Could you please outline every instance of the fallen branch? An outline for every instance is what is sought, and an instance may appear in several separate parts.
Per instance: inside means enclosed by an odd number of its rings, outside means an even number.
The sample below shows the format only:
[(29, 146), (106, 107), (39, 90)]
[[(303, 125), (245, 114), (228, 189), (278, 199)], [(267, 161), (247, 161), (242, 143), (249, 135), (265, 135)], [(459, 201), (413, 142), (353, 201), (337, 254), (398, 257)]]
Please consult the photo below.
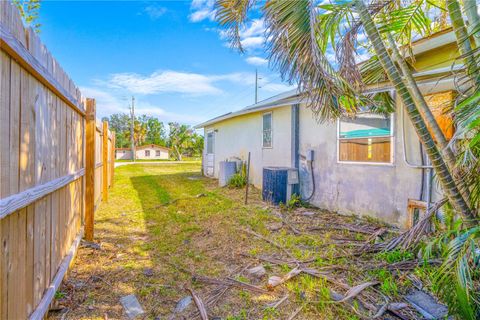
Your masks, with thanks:
[(243, 229), (243, 231), (258, 238), (267, 242), (273, 245), (281, 250), (288, 256), (292, 259), (298, 262), (298, 260), (285, 248), (274, 241), (267, 238), (251, 230), (247, 229)]
[(295, 310), (294, 311), (289, 317), (288, 320), (291, 320), (295, 318), (305, 306), (305, 304), (304, 304)]
[(194, 275), (192, 280), (210, 284), (211, 284), (223, 286), (235, 286), (241, 288), (246, 289), (253, 292), (263, 294), (268, 294), (270, 293), (266, 290), (262, 288), (243, 282), (232, 278), (223, 279), (219, 279), (198, 275)]
[(288, 299), (289, 296), (288, 292), (286, 295), (276, 302), (272, 304), (270, 304), (265, 308), (270, 308), (275, 309), (279, 307), (282, 303)]
[(187, 289), (191, 294), (198, 309), (202, 320), (208, 320), (208, 315), (204, 305), (200, 297), (196, 294), (194, 290), (190, 288), (187, 288)]
[(351, 288), (347, 291), (345, 296), (343, 299), (336, 301), (339, 302), (344, 302), (349, 300), (355, 297), (359, 294), (364, 290), (369, 287), (375, 285), (379, 283), (378, 281), (373, 281), (375, 282), (366, 282)]
[(297, 267), (297, 268), (292, 269), (292, 270), (282, 277), (275, 276), (271, 276), (268, 280), (268, 282), (267, 287), (271, 290), (277, 286), (284, 283), (290, 279), (294, 277), (302, 272), (302, 270)]
[(407, 231), (392, 239), (389, 242), (376, 245), (373, 248), (374, 251), (391, 251), (397, 248), (407, 249), (419, 243), (424, 235), (428, 233), (431, 219), (436, 212), (438, 210), (447, 202), (447, 198), (443, 198), (443, 199), (435, 203), (425, 214), (422, 218), (417, 224)]

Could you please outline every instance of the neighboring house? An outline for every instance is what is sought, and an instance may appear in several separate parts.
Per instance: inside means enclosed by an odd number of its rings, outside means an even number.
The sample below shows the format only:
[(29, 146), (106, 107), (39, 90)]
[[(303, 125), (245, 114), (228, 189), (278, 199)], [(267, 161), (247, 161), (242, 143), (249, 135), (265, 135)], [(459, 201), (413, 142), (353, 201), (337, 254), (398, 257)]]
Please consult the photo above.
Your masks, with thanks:
[[(154, 144), (144, 145), (145, 146), (136, 147), (135, 153), (136, 155), (136, 159), (150, 159), (154, 160), (159, 159), (167, 160), (170, 156), (170, 149), (166, 147), (160, 146)], [(132, 153), (131, 148), (116, 148), (116, 160), (132, 160)]]
[[(195, 128), (204, 128), (205, 142), (203, 168), (205, 175), (218, 178), (219, 161), (239, 159), (245, 160), (251, 151), (250, 182), (261, 189), (263, 167), (271, 166), (298, 167), (300, 179), (300, 193), (303, 198), (311, 197), (309, 202), (319, 207), (345, 214), (369, 215), (401, 227), (409, 226), (412, 222), (412, 210), (407, 210), (407, 206), (416, 200), (434, 201), (440, 197), (438, 183), (429, 181), (429, 171), (418, 167), (426, 161), (416, 134), (389, 82), (367, 86), (367, 92), (391, 92), (397, 104), (396, 112), (386, 116), (366, 112), (359, 114), (354, 118), (346, 118), (331, 122), (317, 122), (312, 112), (305, 104), (295, 90), (276, 96), (240, 110), (226, 114), (200, 124)], [(452, 106), (455, 95), (455, 85), (451, 70), (460, 70), (461, 66), (451, 66), (458, 55), (454, 34), (448, 30), (413, 43), (414, 62), (410, 61), (414, 69), (414, 74), (433, 112), (438, 118), (447, 136), (451, 137), (453, 130), (451, 119), (443, 114), (443, 109)], [(312, 166), (305, 160), (310, 149), (314, 152)]]

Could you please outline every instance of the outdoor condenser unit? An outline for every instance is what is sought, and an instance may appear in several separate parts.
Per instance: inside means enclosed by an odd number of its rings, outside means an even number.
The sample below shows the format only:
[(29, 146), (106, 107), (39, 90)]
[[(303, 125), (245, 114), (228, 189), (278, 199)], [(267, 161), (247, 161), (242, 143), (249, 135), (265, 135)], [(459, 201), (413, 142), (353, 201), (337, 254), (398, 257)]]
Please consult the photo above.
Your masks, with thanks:
[(219, 186), (223, 187), (223, 186), (227, 185), (232, 176), (237, 172), (237, 163), (234, 161), (221, 161), (219, 164)]
[(298, 171), (296, 168), (282, 167), (263, 167), (263, 187), (262, 192), (263, 200), (277, 205), (280, 203), (286, 204), (290, 199), (292, 195), (293, 190), (293, 186), (299, 183)]

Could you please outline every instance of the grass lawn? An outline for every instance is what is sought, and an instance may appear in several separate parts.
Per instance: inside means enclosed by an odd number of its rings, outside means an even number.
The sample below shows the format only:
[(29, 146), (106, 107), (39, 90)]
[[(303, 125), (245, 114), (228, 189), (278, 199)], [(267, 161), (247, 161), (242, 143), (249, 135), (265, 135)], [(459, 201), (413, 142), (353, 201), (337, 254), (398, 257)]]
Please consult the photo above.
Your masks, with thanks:
[[(262, 202), (258, 190), (253, 190), (248, 205), (243, 204), (244, 191), (217, 187), (217, 181), (201, 177), (199, 163), (166, 164), (162, 165), (127, 165), (116, 168), (114, 185), (107, 203), (102, 203), (96, 214), (95, 236), (102, 249), (81, 246), (69, 275), (57, 293), (55, 305), (63, 311), (50, 313), (50, 318), (75, 319), (122, 319), (126, 317), (119, 300), (124, 295), (135, 294), (146, 312), (146, 319), (188, 319), (199, 318), (193, 301), (181, 314), (173, 312), (178, 301), (190, 293), (185, 288), (192, 288), (208, 306), (209, 316), (224, 319), (286, 319), (296, 315), (296, 319), (358, 319), (363, 315), (374, 314), (373, 309), (383, 305), (385, 296), (394, 302), (411, 283), (401, 272), (381, 267), (371, 271), (371, 265), (380, 266), (413, 258), (397, 253), (388, 256), (352, 255), (370, 237), (368, 230), (378, 230), (379, 224), (323, 211), (305, 208), (290, 210), (271, 207)], [(366, 289), (358, 296), (359, 300), (333, 303), (332, 297), (339, 294), (346, 295), (347, 289), (367, 281), (380, 281), (376, 286)], [(268, 292), (255, 292), (265, 289), (270, 276), (283, 276), (296, 267), (299, 260), (303, 263), (297, 265), (309, 272), (303, 272)], [(331, 227), (339, 224), (350, 225), (366, 228), (367, 232), (340, 230)], [(247, 269), (264, 265), (267, 274), (259, 277), (250, 274)], [(408, 308), (399, 311), (409, 320), (415, 317), (413, 311)], [(240, 283), (254, 284), (253, 290)], [(223, 282), (205, 279), (206, 276)]]

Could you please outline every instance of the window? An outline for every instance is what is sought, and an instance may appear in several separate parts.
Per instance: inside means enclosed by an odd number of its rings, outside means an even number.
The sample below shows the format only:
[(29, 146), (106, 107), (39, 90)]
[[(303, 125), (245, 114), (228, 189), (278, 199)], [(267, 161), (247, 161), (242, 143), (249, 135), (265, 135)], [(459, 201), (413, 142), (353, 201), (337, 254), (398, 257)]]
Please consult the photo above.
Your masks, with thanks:
[(207, 133), (207, 134), (206, 144), (207, 154), (213, 154), (213, 149), (214, 137), (214, 133), (215, 132), (211, 131)]
[(160, 157), (161, 153), (161, 151), (160, 150), (156, 150), (155, 152), (155, 156), (158, 157)]
[(263, 114), (263, 138), (262, 142), (263, 148), (272, 148), (272, 112)]
[(338, 121), (338, 143), (339, 151), (338, 158), (342, 162), (392, 163), (392, 123), (391, 115), (385, 115), (366, 112), (356, 115), (356, 118), (343, 118)]
[(145, 157), (150, 157), (150, 150), (145, 150)]

